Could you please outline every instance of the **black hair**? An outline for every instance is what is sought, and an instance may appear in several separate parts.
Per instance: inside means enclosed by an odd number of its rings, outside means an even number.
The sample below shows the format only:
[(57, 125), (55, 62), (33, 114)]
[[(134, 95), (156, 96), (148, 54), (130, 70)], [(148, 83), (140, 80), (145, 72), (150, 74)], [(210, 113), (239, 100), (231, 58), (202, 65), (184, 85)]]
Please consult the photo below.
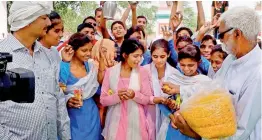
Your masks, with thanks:
[(80, 33), (76, 33), (72, 35), (69, 40), (68, 44), (71, 45), (74, 51), (78, 50), (78, 49), (88, 43), (91, 43), (91, 40), (84, 34)]
[(129, 28), (127, 31), (126, 36), (125, 34), (124, 39), (129, 39), (130, 37), (133, 33), (142, 31), (143, 36), (145, 39), (145, 33), (142, 27), (140, 26), (136, 26)]
[(216, 45), (217, 45), (216, 39), (210, 35), (205, 35), (201, 41), (201, 45), (204, 41), (212, 40), (213, 44)]
[[(53, 28), (55, 28), (53, 27), (61, 23), (62, 21), (61, 22), (61, 17), (57, 12), (53, 11), (51, 11), (51, 12), (48, 16), (49, 20), (50, 18), (51, 24), (51, 25), (47, 27), (47, 34), (49, 31), (50, 30)], [(55, 19), (59, 19), (59, 21), (55, 21)]]
[(200, 62), (201, 58), (201, 54), (200, 50), (197, 46), (190, 44), (187, 45), (182, 49), (179, 51), (178, 56), (178, 61), (182, 61), (180, 60), (188, 58), (195, 60), (196, 62)]
[(96, 19), (92, 16), (89, 16), (85, 18), (82, 23), (85, 23), (87, 19), (91, 19), (95, 21), (96, 23)]
[(114, 21), (111, 25), (111, 30), (113, 30), (113, 26), (116, 24), (118, 24), (122, 25), (124, 29), (126, 29), (124, 23), (121, 21)]
[[(167, 41), (164, 39), (159, 39), (155, 41), (154, 41), (151, 46), (151, 56), (152, 54), (157, 48), (161, 48), (165, 50), (164, 51), (168, 54), (170, 54), (170, 52), (171, 52), (169, 47), (168, 46), (168, 41)], [(177, 62), (172, 60), (173, 59), (169, 56), (167, 59), (167, 61), (171, 66), (175, 67), (177, 66)]]
[(144, 18), (146, 21), (147, 24), (147, 18), (145, 16), (141, 15), (136, 17), (138, 18), (136, 19), (140, 18)]
[(191, 31), (192, 30), (186, 27), (180, 27), (176, 32), (176, 37), (178, 37), (178, 34), (183, 30), (185, 30), (189, 33), (190, 37), (193, 35), (193, 32)]
[(184, 41), (190, 43), (188, 44), (193, 44), (193, 40), (189, 37), (185, 36), (180, 36), (182, 37), (178, 37), (176, 44), (176, 47), (180, 42)]
[(100, 7), (98, 8), (96, 8), (95, 11), (95, 16), (96, 16), (98, 11), (102, 11), (104, 10)]
[(216, 52), (219, 52), (223, 54), (223, 58), (221, 59), (224, 59), (229, 55), (225, 52), (224, 52), (220, 44), (217, 45), (213, 47), (215, 48), (212, 48), (211, 55)]
[(94, 30), (95, 32), (95, 28), (90, 24), (88, 23), (83, 23), (79, 25), (78, 24), (77, 31), (77, 32), (81, 32), (81, 30), (83, 30), (85, 28), (90, 28)]
[(145, 51), (143, 46), (138, 40), (134, 39), (125, 39), (122, 44), (120, 48), (120, 60), (121, 62), (125, 62), (125, 58), (123, 56), (124, 52), (127, 56), (128, 55), (134, 52), (139, 49), (141, 49), (144, 54), (144, 50)]

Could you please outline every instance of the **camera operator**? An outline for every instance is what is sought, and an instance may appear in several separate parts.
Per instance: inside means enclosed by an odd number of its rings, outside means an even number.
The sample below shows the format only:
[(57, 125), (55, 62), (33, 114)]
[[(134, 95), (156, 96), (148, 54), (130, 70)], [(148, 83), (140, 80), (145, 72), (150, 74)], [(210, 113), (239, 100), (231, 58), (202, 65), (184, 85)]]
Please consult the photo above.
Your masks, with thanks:
[(33, 103), (16, 103), (12, 101), (8, 101), (0, 102), (0, 139), (3, 140), (17, 139), (36, 140), (49, 140), (47, 139), (55, 140), (59, 134), (61, 140), (71, 139), (69, 122), (70, 123), (63, 94), (60, 90), (58, 83), (58, 67), (48, 56), (39, 42), (35, 41), (48, 29), (46, 28), (50, 25), (50, 21), (47, 15), (52, 11), (46, 2), (14, 1), (10, 9), (10, 15), (8, 19), (11, 28), (12, 34), (9, 34), (7, 38), (0, 41), (0, 52), (7, 52), (13, 55), (13, 62), (7, 64), (7, 69), (20, 68), (28, 69), (33, 71), (35, 76), (35, 99)]

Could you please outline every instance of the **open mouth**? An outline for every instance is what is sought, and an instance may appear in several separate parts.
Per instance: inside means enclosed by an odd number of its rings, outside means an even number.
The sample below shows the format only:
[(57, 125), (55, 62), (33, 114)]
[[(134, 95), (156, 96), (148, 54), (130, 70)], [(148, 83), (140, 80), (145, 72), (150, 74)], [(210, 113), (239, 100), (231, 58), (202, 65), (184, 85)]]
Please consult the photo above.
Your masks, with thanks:
[(204, 57), (210, 57), (210, 54), (203, 54)]

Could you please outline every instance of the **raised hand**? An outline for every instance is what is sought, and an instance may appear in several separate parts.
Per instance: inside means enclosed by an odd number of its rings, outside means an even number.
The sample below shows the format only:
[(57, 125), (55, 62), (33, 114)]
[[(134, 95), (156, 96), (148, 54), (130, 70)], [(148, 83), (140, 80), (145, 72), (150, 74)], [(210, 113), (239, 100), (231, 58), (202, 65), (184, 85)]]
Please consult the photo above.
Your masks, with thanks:
[(68, 45), (66, 45), (64, 49), (61, 51), (62, 59), (63, 61), (67, 62), (71, 61), (74, 54), (74, 49), (73, 51), (72, 46)]
[(217, 13), (212, 19), (212, 25), (216, 25), (219, 20), (219, 19), (221, 15), (221, 13)]
[(100, 6), (103, 7), (105, 2), (107, 1), (100, 1)]
[(105, 64), (106, 67), (111, 67), (115, 65), (116, 64), (118, 63), (115, 61), (114, 60), (114, 52), (109, 52), (109, 51), (105, 46), (104, 48), (103, 41), (102, 39), (99, 49), (99, 58), (100, 56), (99, 62), (100, 64), (100, 62)]
[(134, 2), (129, 2), (129, 3), (131, 10), (136, 10), (138, 3), (139, 2), (133, 3)]
[(181, 11), (180, 11), (176, 12), (176, 13), (171, 19), (171, 23), (173, 24), (171, 24), (173, 27), (173, 29), (176, 29), (181, 23), (183, 19), (183, 15)]
[(165, 27), (161, 27), (163, 35), (163, 40), (164, 38), (167, 42), (168, 41), (173, 39), (173, 32), (170, 30), (169, 29), (166, 25)]

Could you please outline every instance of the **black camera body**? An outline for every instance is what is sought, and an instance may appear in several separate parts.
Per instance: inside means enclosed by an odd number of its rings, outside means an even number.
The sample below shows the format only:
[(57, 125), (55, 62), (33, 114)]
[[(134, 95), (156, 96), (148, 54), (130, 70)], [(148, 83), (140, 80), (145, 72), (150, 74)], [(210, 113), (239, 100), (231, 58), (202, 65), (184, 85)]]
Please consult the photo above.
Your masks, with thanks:
[(22, 68), (18, 68), (7, 70), (6, 70), (8, 62), (12, 62), (12, 55), (8, 53), (1, 53), (0, 51), (0, 102), (4, 101), (11, 100), (18, 103), (33, 103), (35, 98), (35, 81), (34, 74), (32, 71)]

